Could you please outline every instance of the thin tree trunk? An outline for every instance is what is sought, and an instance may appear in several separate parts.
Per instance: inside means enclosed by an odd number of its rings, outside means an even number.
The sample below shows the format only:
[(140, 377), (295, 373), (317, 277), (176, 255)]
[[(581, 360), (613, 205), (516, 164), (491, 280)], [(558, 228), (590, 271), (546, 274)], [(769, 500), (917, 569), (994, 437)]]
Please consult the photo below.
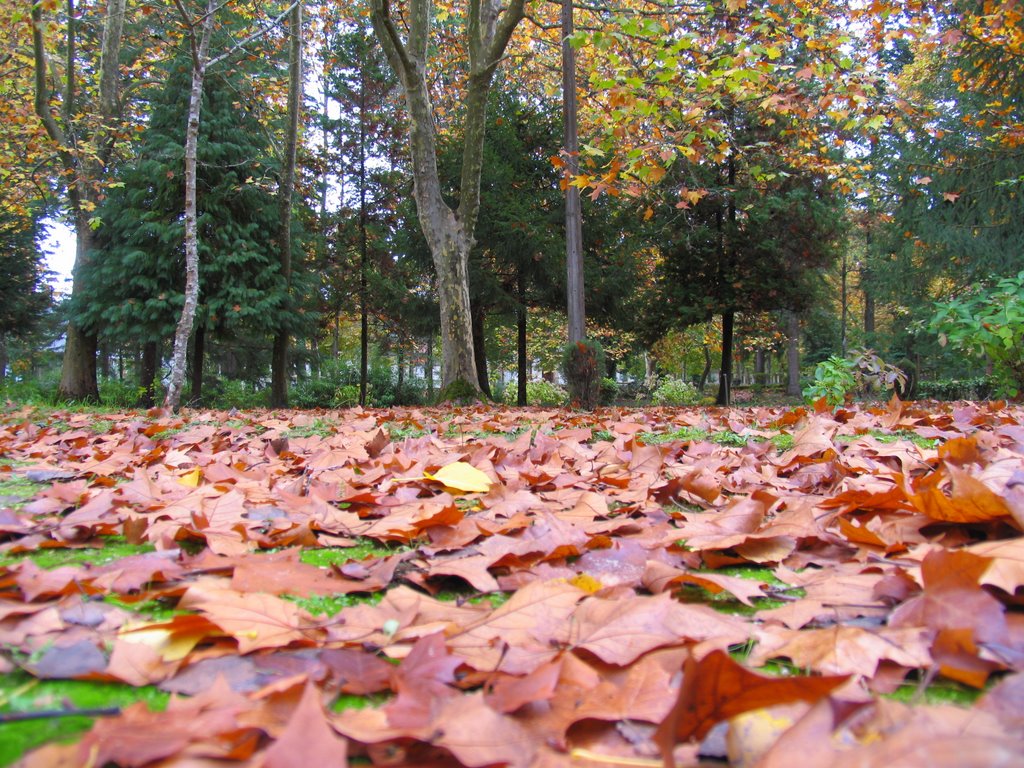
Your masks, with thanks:
[(175, 333), (169, 384), (164, 403), (165, 407), (175, 410), (179, 407), (186, 367), (185, 362), (188, 343), (197, 309), (199, 292), (196, 170), (198, 139), (204, 81), (209, 58), (209, 47), (217, 5), (216, 0), (207, 0), (206, 13), (201, 22), (198, 42), (193, 27), (190, 32), (192, 47), (192, 75), (184, 157), (185, 169), (185, 208), (184, 213), (185, 237), (186, 274), (184, 303)]
[[(289, 302), (282, 310), (291, 314), (292, 236), (292, 202), (294, 187), (303, 90), (302, 63), (302, 1), (295, 3), (291, 10), (287, 29), (289, 34), (289, 62), (288, 123), (282, 160), (282, 169), (278, 195), (280, 223), (278, 239), (281, 274), (286, 286)], [(273, 344), (271, 402), (272, 407), (286, 407), (288, 403), (289, 346), (290, 340), (290, 317), (280, 324)]]
[(722, 406), (731, 406), (731, 388), (732, 390), (734, 323), (735, 314), (733, 310), (728, 310), (722, 313), (722, 350), (720, 368), (719, 387), (716, 404)]
[(205, 322), (200, 322), (195, 329), (192, 342), (192, 358), (190, 388), (190, 403), (194, 406), (202, 404), (203, 371), (205, 354), (205, 343), (206, 333)]
[(706, 343), (703, 347), (704, 365), (699, 381), (698, 389), (703, 393), (712, 368), (712, 358), (710, 348)]
[(360, 87), (359, 100), (360, 104), (359, 139), (359, 194), (360, 204), (359, 221), (360, 243), (359, 282), (360, 321), (360, 385), (359, 404), (365, 408), (368, 388), (368, 274), (369, 262), (367, 183), (366, 162), (367, 158), (366, 103), (366, 75), (364, 67), (360, 71)]
[(518, 276), (518, 305), (516, 309), (517, 325), (517, 405), (523, 407), (527, 405), (527, 381), (528, 377), (527, 334), (528, 308), (526, 302), (525, 276), (520, 268)]
[(800, 384), (800, 368), (799, 345), (800, 324), (798, 315), (791, 310), (787, 313), (787, 380), (786, 395), (798, 397), (802, 394)]
[[(567, 286), (568, 343), (582, 342), (586, 337), (582, 240), (582, 219), (580, 189), (570, 183), (566, 190), (565, 232), (566, 246)], [(568, 173), (574, 177), (578, 171), (578, 154), (579, 150), (577, 107), (575, 54), (570, 42), (573, 31), (573, 0), (562, 0), (561, 18), (562, 32), (562, 70), (564, 140)]]
[(472, 306), (472, 321), (473, 345), (479, 388), (488, 398), (492, 397), (489, 384), (485, 342), (485, 313), (481, 305), (478, 303)]
[(142, 391), (141, 402), (142, 407), (150, 408), (155, 405), (155, 384), (158, 365), (158, 343), (154, 341), (144, 343), (140, 364), (140, 387)]

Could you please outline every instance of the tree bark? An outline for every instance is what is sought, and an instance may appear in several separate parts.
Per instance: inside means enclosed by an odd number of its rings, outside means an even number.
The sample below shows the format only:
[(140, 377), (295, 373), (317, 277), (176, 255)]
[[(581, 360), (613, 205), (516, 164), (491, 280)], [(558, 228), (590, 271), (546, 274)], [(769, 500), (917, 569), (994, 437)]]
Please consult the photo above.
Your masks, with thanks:
[(159, 346), (157, 342), (151, 341), (145, 343), (143, 347), (140, 368), (141, 405), (149, 409), (155, 405), (155, 384), (158, 365), (158, 352)]
[[(76, 254), (72, 274), (72, 301), (81, 297), (84, 273), (91, 255), (92, 230), (90, 216), (113, 149), (117, 126), (122, 112), (119, 94), (119, 62), (126, 0), (108, 0), (102, 22), (100, 62), (98, 68), (98, 103), (99, 123), (90, 135), (82, 135), (81, 128), (77, 66), (77, 34), (74, 3), (69, 1), (64, 82), (59, 109), (52, 109), (56, 88), (49, 87), (48, 78), (53, 71), (46, 51), (42, 3), (34, 3), (31, 10), (34, 80), (34, 109), (52, 143), (67, 178), (66, 195), (76, 234)], [(97, 345), (95, 334), (69, 320), (66, 332), (58, 397), (63, 400), (97, 401), (96, 358)], [(75, 147), (90, 147), (90, 153), (76, 154)]]
[(194, 331), (192, 343), (192, 358), (190, 388), (190, 403), (194, 406), (202, 404), (203, 372), (205, 353), (205, 341), (206, 333), (205, 322), (200, 322)]
[[(184, 211), (186, 270), (185, 295), (184, 303), (175, 334), (171, 365), (170, 380), (164, 402), (165, 407), (176, 411), (179, 407), (185, 373), (186, 353), (198, 303), (199, 283), (198, 264), (197, 197), (197, 150), (204, 81), (209, 59), (209, 47), (217, 5), (216, 0), (207, 0), (206, 13), (202, 19), (197, 41), (194, 27), (190, 26), (190, 35), (192, 47), (192, 77), (186, 134), (184, 161), (185, 165), (185, 207)], [(191, 25), (190, 19), (185, 15), (182, 20)]]
[(787, 314), (787, 382), (786, 395), (798, 397), (802, 394), (800, 384), (800, 369), (799, 342), (800, 324), (798, 315), (790, 310)]
[(469, 66), (465, 96), (464, 141), (458, 210), (452, 210), (443, 198), (438, 170), (434, 115), (429, 96), (427, 69), (432, 0), (409, 0), (402, 21), (407, 33), (403, 39), (386, 0), (370, 0), (371, 23), (389, 62), (402, 84), (408, 115), (408, 132), (418, 218), (436, 268), (441, 321), (442, 359), (442, 395), (460, 397), (466, 391), (480, 393), (473, 348), (468, 272), (468, 261), (480, 204), (480, 175), (483, 159), (487, 96), (495, 72), (516, 26), (524, 16), (524, 0), (511, 0), (503, 9), (497, 0), (469, 0), (466, 19)]
[(472, 308), (472, 326), (475, 362), (477, 372), (479, 388), (488, 398), (492, 398), (489, 383), (485, 344), (485, 313), (481, 305), (475, 304)]
[(278, 238), (281, 272), (290, 301), (282, 310), (289, 315), (281, 323), (274, 340), (272, 360), (271, 406), (276, 407), (286, 407), (288, 403), (288, 391), (289, 361), (291, 297), (292, 249), (292, 203), (294, 188), (303, 90), (302, 63), (302, 2), (296, 2), (291, 10), (288, 23), (289, 45), (289, 86), (287, 107), (288, 123), (282, 160), (282, 169), (278, 192), (280, 227)]
[(518, 304), (516, 308), (517, 330), (517, 405), (524, 408), (527, 404), (527, 381), (528, 377), (527, 334), (528, 307), (526, 303), (526, 296), (525, 277), (521, 268), (518, 275)]
[[(565, 233), (566, 244), (568, 343), (582, 342), (586, 338), (582, 239), (582, 219), (580, 189), (570, 183), (566, 190)], [(575, 56), (570, 41), (573, 31), (573, 0), (562, 0), (561, 20), (562, 28), (562, 70), (564, 139), (567, 167), (570, 178), (578, 173), (578, 151), (579, 153)]]
[(722, 315), (722, 347), (719, 382), (719, 387), (716, 404), (722, 406), (731, 406), (731, 392), (732, 388), (734, 324), (735, 314), (733, 310), (725, 310)]

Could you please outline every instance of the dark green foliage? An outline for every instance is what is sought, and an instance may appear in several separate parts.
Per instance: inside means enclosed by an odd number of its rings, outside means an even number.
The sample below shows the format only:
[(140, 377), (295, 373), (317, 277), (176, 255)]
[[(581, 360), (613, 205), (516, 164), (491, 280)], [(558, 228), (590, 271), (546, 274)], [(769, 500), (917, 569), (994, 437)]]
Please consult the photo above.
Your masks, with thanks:
[(562, 361), (562, 371), (566, 381), (572, 406), (592, 411), (600, 402), (602, 379), (605, 368), (604, 350), (598, 341), (588, 339), (583, 341), (569, 343), (563, 348)]
[(923, 380), (918, 385), (917, 391), (919, 399), (932, 399), (945, 401), (960, 400), (985, 400), (991, 398), (995, 392), (997, 387), (996, 382), (987, 377), (976, 377), (963, 379)]
[[(290, 320), (283, 315), (287, 300), (274, 238), (279, 215), (270, 183), (273, 167), (260, 101), (253, 89), (251, 75), (240, 68), (217, 68), (207, 75), (198, 150), (198, 216), (200, 263), (200, 303), (196, 317), (196, 330), (212, 339), (233, 339), (243, 356), (247, 348), (266, 346), (268, 335)], [(116, 344), (160, 342), (172, 336), (184, 299), (184, 182), (182, 164), (190, 65), (183, 55), (170, 63), (165, 87), (156, 95), (150, 119), (133, 161), (124, 168), (98, 215), (102, 223), (96, 234), (96, 251), (87, 278), (88, 291), (76, 310), (82, 322)]]

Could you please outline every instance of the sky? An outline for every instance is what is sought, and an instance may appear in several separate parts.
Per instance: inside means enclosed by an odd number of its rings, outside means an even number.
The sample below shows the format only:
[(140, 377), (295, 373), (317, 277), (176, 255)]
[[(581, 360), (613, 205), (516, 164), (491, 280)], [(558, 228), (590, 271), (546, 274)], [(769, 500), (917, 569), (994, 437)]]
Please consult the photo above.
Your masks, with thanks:
[(57, 293), (70, 293), (72, 268), (74, 263), (76, 242), (73, 230), (64, 223), (48, 219), (46, 223), (50, 234), (43, 243), (46, 265), (51, 274), (49, 281)]

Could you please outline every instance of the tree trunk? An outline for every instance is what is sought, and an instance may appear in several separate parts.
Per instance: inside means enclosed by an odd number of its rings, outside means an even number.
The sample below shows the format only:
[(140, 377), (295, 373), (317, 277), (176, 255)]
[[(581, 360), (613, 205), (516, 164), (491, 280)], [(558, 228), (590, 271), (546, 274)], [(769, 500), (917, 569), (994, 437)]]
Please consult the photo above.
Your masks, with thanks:
[[(524, 0), (511, 0), (503, 8), (498, 0), (470, 0), (465, 18), (469, 64), (466, 80), (463, 133), (464, 139), (458, 210), (453, 212), (443, 197), (438, 170), (435, 124), (428, 88), (428, 56), (432, 3), (427, 0), (409, 0), (399, 26), (391, 16), (391, 4), (385, 0), (369, 0), (373, 29), (402, 85), (408, 114), (409, 144), (418, 217), (436, 268), (441, 319), (442, 361), (442, 399), (460, 398), (480, 392), (474, 356), (469, 298), (468, 261), (480, 205), (480, 182), (486, 121), (486, 101), (495, 70), (502, 59), (514, 29), (524, 17)], [(404, 40), (398, 26), (407, 31)]]
[(732, 364), (733, 360), (734, 321), (735, 315), (734, 310), (728, 310), (722, 313), (722, 349), (720, 369), (719, 387), (716, 404), (722, 406), (731, 406), (731, 396), (733, 368)]
[(155, 386), (158, 363), (158, 352), (159, 346), (157, 342), (151, 341), (145, 343), (143, 347), (140, 368), (140, 387), (142, 391), (141, 402), (143, 407), (152, 408), (155, 404)]
[[(68, 181), (66, 191), (68, 205), (73, 217), (77, 242), (72, 285), (72, 301), (81, 296), (83, 275), (90, 257), (92, 229), (90, 219), (114, 146), (120, 116), (123, 111), (119, 95), (119, 64), (126, 0), (110, 0), (104, 9), (101, 31), (101, 52), (98, 70), (97, 104), (92, 107), (99, 114), (99, 121), (91, 135), (82, 133), (81, 113), (90, 111), (88, 106), (79, 104), (78, 71), (76, 67), (78, 22), (74, 3), (69, 0), (67, 14), (66, 58), (60, 109), (54, 109), (53, 99), (56, 89), (49, 88), (48, 77), (60, 70), (52, 66), (46, 51), (42, 3), (33, 3), (31, 9), (34, 82), (34, 109), (55, 149)], [(96, 376), (96, 337), (70, 320), (65, 335), (65, 343), (58, 397), (63, 400), (98, 401), (98, 390)], [(89, 148), (86, 152), (78, 153), (78, 147)]]
[(492, 397), (489, 384), (485, 342), (485, 312), (480, 304), (474, 304), (472, 308), (472, 327), (474, 356), (479, 388), (488, 398)]
[(800, 328), (799, 317), (795, 312), (789, 311), (787, 315), (787, 382), (786, 395), (798, 397), (802, 394), (800, 384), (800, 372), (799, 339)]
[(524, 408), (527, 404), (527, 381), (528, 377), (527, 332), (528, 309), (526, 302), (525, 277), (520, 269), (518, 277), (518, 296), (519, 302), (516, 309), (517, 329), (517, 405)]
[(707, 344), (704, 344), (703, 348), (704, 362), (704, 366), (699, 381), (698, 389), (703, 393), (712, 368), (712, 358), (710, 348)]
[[(569, 184), (566, 190), (565, 235), (566, 242), (568, 343), (582, 342), (586, 337), (582, 240), (582, 218), (580, 192), (579, 187)], [(578, 154), (579, 150), (578, 131), (575, 54), (569, 40), (573, 33), (573, 0), (562, 0), (561, 18), (562, 32), (562, 69), (564, 141), (568, 174), (575, 176), (578, 171)]]
[[(292, 233), (292, 201), (295, 184), (295, 175), (303, 89), (302, 66), (302, 3), (297, 1), (291, 10), (288, 23), (289, 45), (289, 62), (288, 121), (278, 194), (280, 223), (278, 242), (282, 278), (285, 282), (290, 302), (281, 311), (291, 313)], [(272, 356), (272, 372), (271, 405), (275, 407), (286, 407), (288, 403), (288, 391), (290, 328), (290, 316), (281, 323), (274, 340)]]
[(205, 352), (205, 337), (206, 333), (205, 322), (200, 322), (196, 328), (193, 335), (190, 389), (190, 402), (194, 407), (202, 403), (203, 371)]
[(360, 384), (359, 405), (365, 407), (367, 398), (368, 378), (368, 276), (369, 260), (367, 184), (366, 163), (367, 158), (366, 103), (365, 67), (360, 72), (359, 169), (359, 194), (360, 204), (359, 221), (360, 243), (359, 282), (360, 323)]

